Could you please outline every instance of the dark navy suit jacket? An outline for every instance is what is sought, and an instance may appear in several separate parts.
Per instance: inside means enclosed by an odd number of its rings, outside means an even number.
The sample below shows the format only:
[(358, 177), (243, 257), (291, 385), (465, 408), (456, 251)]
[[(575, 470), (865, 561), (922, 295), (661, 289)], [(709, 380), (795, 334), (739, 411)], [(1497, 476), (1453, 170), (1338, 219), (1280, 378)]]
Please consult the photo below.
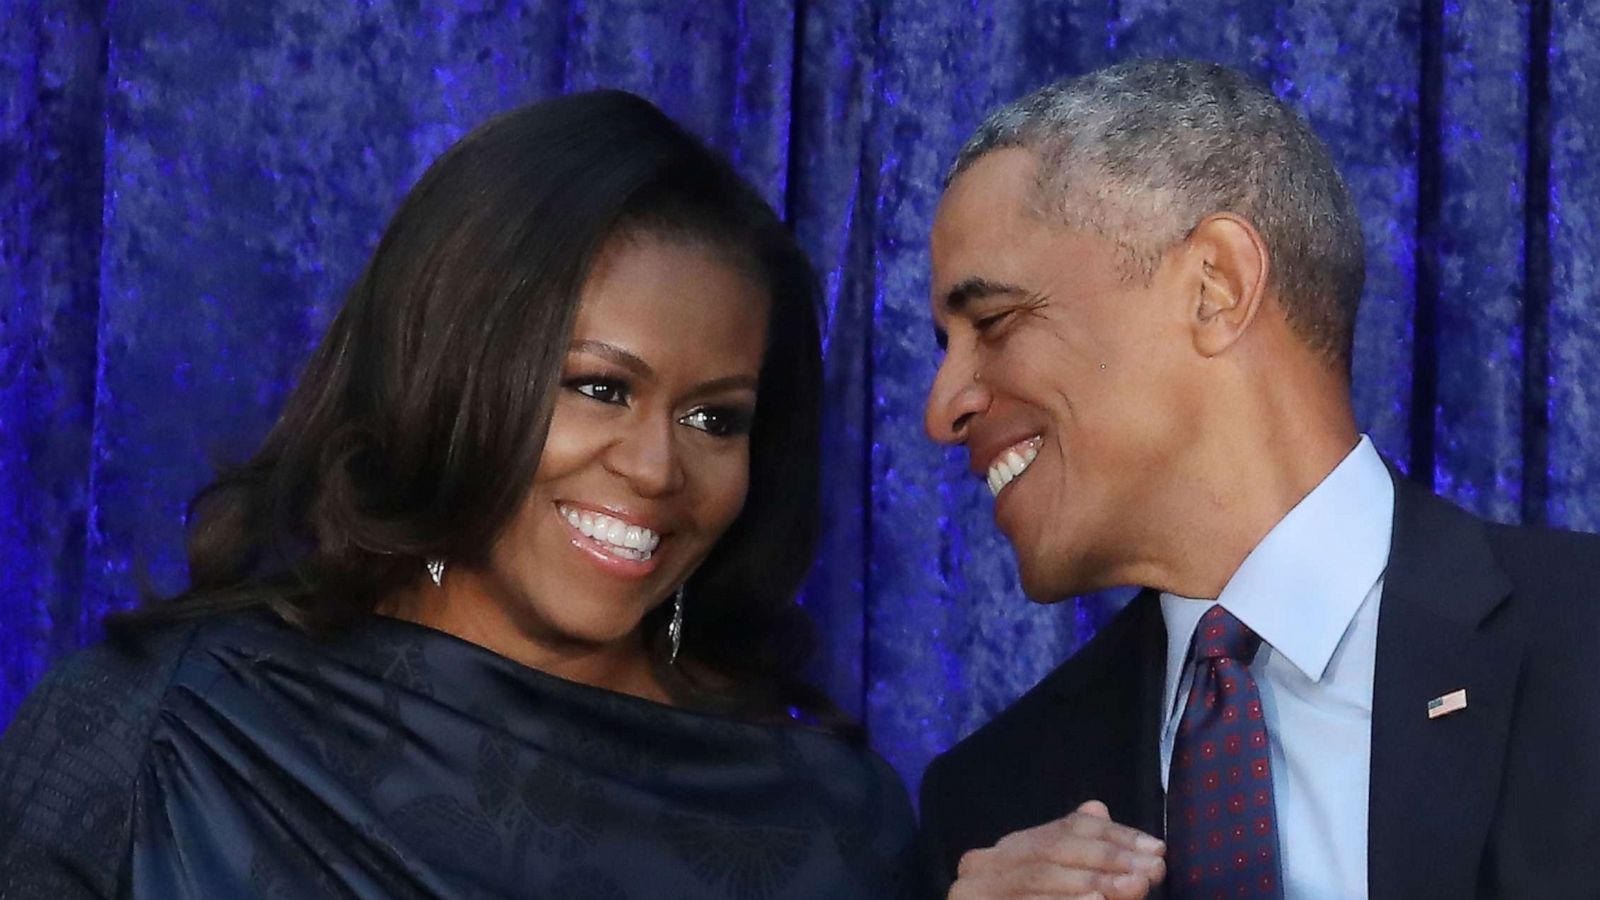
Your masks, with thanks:
[[(1509, 527), (1483, 522), (1408, 482), (1397, 479), (1394, 536), (1379, 613), (1373, 707), (1368, 847), (1370, 896), (1376, 900), (1600, 897), (1600, 536)], [(1072, 658), (983, 728), (934, 761), (922, 784), (923, 840), (940, 884), (948, 884), (964, 851), (991, 845), (1005, 834), (1059, 818), (1090, 798), (1106, 802), (1114, 819), (1161, 837), (1164, 823), (1158, 749), (1166, 638), (1157, 593), (1146, 590)], [(1458, 689), (1467, 690), (1467, 709), (1429, 720), (1427, 701)]]

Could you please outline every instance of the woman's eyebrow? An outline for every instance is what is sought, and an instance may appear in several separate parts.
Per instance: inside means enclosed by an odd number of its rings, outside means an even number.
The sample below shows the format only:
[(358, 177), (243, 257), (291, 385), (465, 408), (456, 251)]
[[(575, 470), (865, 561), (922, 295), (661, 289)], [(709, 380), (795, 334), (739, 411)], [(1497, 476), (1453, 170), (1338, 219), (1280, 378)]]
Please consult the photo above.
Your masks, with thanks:
[(758, 377), (750, 375), (732, 375), (718, 378), (697, 385), (693, 392), (697, 394), (710, 394), (743, 389), (758, 391)]
[[(634, 353), (616, 345), (596, 340), (582, 340), (572, 344), (569, 352), (589, 353), (621, 366), (643, 379), (649, 380), (655, 378), (655, 372), (646, 361)], [(693, 393), (698, 394), (708, 394), (740, 389), (757, 390), (759, 382), (758, 375), (737, 374), (712, 379), (695, 386)]]
[(595, 340), (583, 340), (572, 343), (569, 352), (585, 352), (600, 357), (628, 369), (642, 378), (652, 378), (655, 372), (643, 359), (630, 351), (615, 345)]

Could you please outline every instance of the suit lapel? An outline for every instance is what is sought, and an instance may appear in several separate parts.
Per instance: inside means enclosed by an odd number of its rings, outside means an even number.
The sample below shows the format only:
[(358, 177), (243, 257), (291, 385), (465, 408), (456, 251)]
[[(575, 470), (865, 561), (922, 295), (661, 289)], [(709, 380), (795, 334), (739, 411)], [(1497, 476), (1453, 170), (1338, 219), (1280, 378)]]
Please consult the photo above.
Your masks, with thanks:
[(1130, 786), (1135, 795), (1130, 807), (1134, 812), (1129, 822), (1146, 833), (1165, 839), (1165, 795), (1161, 780), (1159, 747), (1164, 690), (1167, 635), (1159, 604), (1159, 595), (1154, 590), (1145, 590), (1141, 597), (1149, 606), (1148, 623), (1141, 629), (1140, 670), (1137, 675), (1139, 687), (1134, 703), (1135, 717), (1135, 733), (1133, 741), (1136, 774)]
[[(1397, 479), (1394, 537), (1379, 614), (1374, 683), (1368, 841), (1370, 896), (1375, 899), (1425, 896), (1472, 897), (1497, 793), (1522, 645), (1490, 618), (1510, 594), (1510, 582), (1495, 564), (1483, 523), (1403, 480)], [(1459, 690), (1466, 690), (1467, 707), (1438, 718), (1428, 718), (1428, 701)]]
[[(1165, 839), (1165, 791), (1162, 785), (1159, 748), (1166, 670), (1167, 634), (1160, 608), (1158, 592), (1146, 589), (1140, 597), (1150, 606), (1149, 621), (1141, 632), (1142, 642), (1139, 655), (1143, 664), (1139, 676), (1139, 693), (1136, 701), (1136, 731), (1134, 742), (1137, 773), (1132, 785), (1136, 795), (1131, 808), (1135, 811), (1128, 823), (1151, 835)], [(1147, 900), (1166, 900), (1168, 893), (1164, 883), (1154, 887)]]
[(1163, 835), (1163, 801), (1159, 765), (1159, 730), (1166, 636), (1156, 592), (1142, 591), (1106, 630), (1109, 640), (1097, 641), (1089, 647), (1099, 659), (1085, 659), (1074, 670), (1093, 676), (1069, 680), (1057, 686), (1062, 705), (1060, 719), (1063, 732), (1054, 755), (1062, 767), (1059, 782), (1073, 801), (1067, 809), (1090, 798), (1105, 801), (1115, 820), (1158, 836)]

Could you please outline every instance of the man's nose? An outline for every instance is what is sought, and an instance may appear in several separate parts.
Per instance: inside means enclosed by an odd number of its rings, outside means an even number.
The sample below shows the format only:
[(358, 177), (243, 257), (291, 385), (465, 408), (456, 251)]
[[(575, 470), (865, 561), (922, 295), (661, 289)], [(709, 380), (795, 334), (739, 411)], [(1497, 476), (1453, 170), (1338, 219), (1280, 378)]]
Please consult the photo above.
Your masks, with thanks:
[(925, 410), (924, 429), (934, 441), (944, 444), (963, 444), (968, 438), (967, 432), (971, 421), (988, 408), (991, 398), (990, 393), (980, 380), (976, 368), (964, 361), (953, 356), (946, 356), (939, 368), (930, 391)]

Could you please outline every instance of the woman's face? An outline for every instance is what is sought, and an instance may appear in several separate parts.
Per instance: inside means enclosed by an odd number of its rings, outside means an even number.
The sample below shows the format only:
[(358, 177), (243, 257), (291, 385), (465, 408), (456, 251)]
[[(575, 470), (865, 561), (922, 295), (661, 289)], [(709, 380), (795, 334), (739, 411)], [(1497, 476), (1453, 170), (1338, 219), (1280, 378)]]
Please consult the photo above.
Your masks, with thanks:
[(743, 508), (749, 479), (751, 428), (764, 349), (769, 302), (764, 286), (711, 249), (696, 242), (638, 234), (611, 238), (585, 284), (542, 456), (529, 495), (493, 549), (482, 577), (484, 592), (522, 637), (564, 656), (631, 638), (645, 614), (669, 597), (693, 572)]

